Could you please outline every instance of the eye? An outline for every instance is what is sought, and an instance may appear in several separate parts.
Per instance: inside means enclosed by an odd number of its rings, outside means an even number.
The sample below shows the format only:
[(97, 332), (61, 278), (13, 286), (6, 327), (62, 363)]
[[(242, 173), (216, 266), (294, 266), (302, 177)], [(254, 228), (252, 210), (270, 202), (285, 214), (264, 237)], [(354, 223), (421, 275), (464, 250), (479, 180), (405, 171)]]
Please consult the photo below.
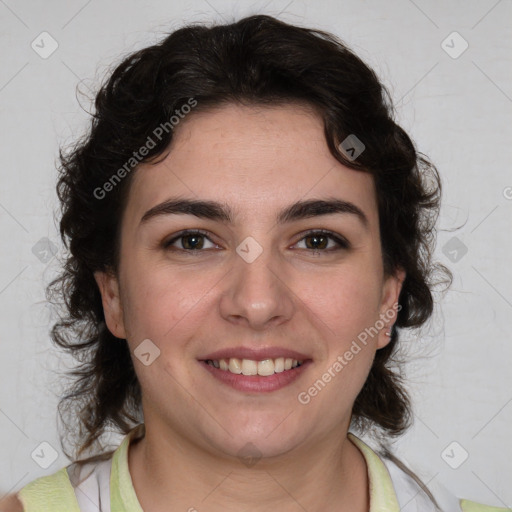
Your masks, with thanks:
[(204, 249), (211, 249), (219, 246), (212, 242), (205, 232), (198, 230), (187, 230), (179, 233), (169, 240), (164, 242), (163, 247), (166, 249), (188, 251), (188, 252), (197, 251)]
[(343, 249), (350, 249), (350, 244), (346, 239), (329, 231), (323, 230), (313, 230), (306, 233), (303, 237), (296, 245), (304, 243), (304, 246), (298, 248), (307, 249), (314, 251), (330, 252)]
[[(312, 251), (329, 252), (350, 248), (349, 242), (341, 236), (325, 230), (312, 230), (308, 232), (295, 244), (298, 248)], [(208, 233), (200, 230), (184, 230), (163, 243), (164, 249), (175, 250), (189, 252), (199, 252), (202, 250), (218, 248), (219, 246), (208, 237)], [(303, 244), (302, 248), (299, 244)]]

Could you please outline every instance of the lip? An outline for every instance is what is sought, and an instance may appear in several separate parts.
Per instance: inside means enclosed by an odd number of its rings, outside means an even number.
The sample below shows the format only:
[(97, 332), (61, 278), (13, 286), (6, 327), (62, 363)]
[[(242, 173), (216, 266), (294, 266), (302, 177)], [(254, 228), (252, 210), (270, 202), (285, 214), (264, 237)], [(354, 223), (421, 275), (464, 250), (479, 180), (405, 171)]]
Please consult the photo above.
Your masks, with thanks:
[(197, 358), (200, 361), (215, 360), (235, 358), (242, 359), (246, 359), (258, 361), (262, 361), (266, 359), (275, 359), (281, 357), (305, 361), (313, 359), (310, 356), (293, 350), (281, 347), (254, 348), (248, 347), (234, 347), (219, 350)]
[[(256, 375), (250, 376), (246, 376), (242, 374), (234, 374), (227, 370), (222, 370), (208, 364), (203, 360), (198, 363), (215, 378), (222, 383), (240, 391), (256, 393), (265, 393), (279, 390), (291, 384), (299, 378), (307, 369), (312, 362), (312, 359), (306, 359), (302, 365), (290, 370), (286, 370), (280, 373), (275, 373), (270, 376), (262, 376)], [(206, 359), (212, 359), (211, 356)]]

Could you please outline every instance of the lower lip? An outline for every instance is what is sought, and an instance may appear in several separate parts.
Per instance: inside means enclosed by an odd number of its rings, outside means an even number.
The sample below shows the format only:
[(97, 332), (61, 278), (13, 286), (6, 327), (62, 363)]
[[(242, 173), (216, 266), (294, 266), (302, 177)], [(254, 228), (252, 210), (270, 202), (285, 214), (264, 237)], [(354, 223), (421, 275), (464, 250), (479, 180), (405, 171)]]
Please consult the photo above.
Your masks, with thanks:
[(298, 379), (309, 365), (312, 361), (305, 361), (302, 365), (290, 370), (288, 370), (268, 376), (261, 376), (257, 375), (251, 376), (246, 376), (242, 374), (235, 374), (229, 371), (219, 369), (209, 364), (204, 361), (200, 361), (201, 365), (207, 369), (215, 378), (237, 390), (249, 392), (272, 392), (283, 388)]

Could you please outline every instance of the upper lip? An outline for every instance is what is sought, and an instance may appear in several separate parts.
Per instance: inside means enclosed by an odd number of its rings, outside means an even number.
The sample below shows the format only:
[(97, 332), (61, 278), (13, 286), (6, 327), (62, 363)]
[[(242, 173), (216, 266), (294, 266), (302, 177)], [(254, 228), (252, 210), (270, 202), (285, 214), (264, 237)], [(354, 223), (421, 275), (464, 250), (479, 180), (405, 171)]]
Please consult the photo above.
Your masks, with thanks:
[(199, 358), (198, 359), (202, 361), (209, 360), (215, 360), (235, 358), (242, 359), (246, 359), (258, 361), (269, 359), (275, 359), (281, 357), (304, 361), (312, 358), (299, 352), (285, 348), (279, 347), (256, 348), (246, 347), (234, 347), (230, 348), (221, 349)]

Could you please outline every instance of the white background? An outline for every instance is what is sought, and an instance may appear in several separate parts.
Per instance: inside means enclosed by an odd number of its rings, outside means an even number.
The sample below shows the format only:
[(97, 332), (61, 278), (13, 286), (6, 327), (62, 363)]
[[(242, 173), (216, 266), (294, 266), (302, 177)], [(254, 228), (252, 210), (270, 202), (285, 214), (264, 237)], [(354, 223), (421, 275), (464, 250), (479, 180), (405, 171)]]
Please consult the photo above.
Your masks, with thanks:
[[(456, 274), (451, 290), (439, 304), (429, 329), (405, 335), (412, 360), (406, 370), (415, 402), (415, 426), (395, 444), (395, 451), (427, 482), (439, 481), (457, 495), (496, 506), (512, 506), (512, 444), (509, 433), (512, 420), (512, 374), (510, 370), (512, 351), (512, 276), (510, 265), (512, 222), (512, 79), (512, 6), (509, 0), (454, 1), (394, 0), (386, 2), (349, 0), (337, 1), (273, 0), (250, 2), (215, 0), (138, 0), (86, 0), (33, 2), (18, 0), (1, 0), (0, 5), (1, 46), (0, 97), (2, 143), (0, 157), (0, 311), (1, 319), (0, 342), (0, 494), (18, 489), (40, 475), (53, 473), (68, 462), (60, 451), (56, 421), (56, 402), (61, 391), (59, 373), (67, 360), (52, 345), (48, 333), (51, 321), (43, 288), (55, 274), (62, 251), (56, 228), (55, 163), (59, 145), (73, 141), (84, 130), (87, 116), (79, 106), (75, 92), (77, 84), (90, 97), (110, 65), (125, 54), (154, 42), (187, 21), (231, 21), (249, 13), (277, 14), (282, 20), (335, 32), (378, 72), (396, 102), (398, 120), (415, 141), (419, 150), (430, 156), (443, 177), (444, 201), (439, 226), (437, 257)], [(47, 470), (40, 468), (30, 456), (41, 442), (49, 442), (60, 455)], [(43, 60), (30, 45), (45, 30), (59, 43), (56, 52)], [(455, 60), (445, 52), (441, 43), (455, 30), (470, 46)], [(50, 239), (60, 252), (45, 264), (31, 250), (44, 236)], [(444, 247), (454, 236), (467, 247), (467, 253), (457, 261)], [(460, 443), (448, 451), (453, 465), (467, 450), (469, 458), (455, 470), (440, 455), (454, 441)], [(463, 42), (452, 37), (447, 43), (459, 51)], [(90, 108), (87, 98), (82, 98), (82, 106)]]

